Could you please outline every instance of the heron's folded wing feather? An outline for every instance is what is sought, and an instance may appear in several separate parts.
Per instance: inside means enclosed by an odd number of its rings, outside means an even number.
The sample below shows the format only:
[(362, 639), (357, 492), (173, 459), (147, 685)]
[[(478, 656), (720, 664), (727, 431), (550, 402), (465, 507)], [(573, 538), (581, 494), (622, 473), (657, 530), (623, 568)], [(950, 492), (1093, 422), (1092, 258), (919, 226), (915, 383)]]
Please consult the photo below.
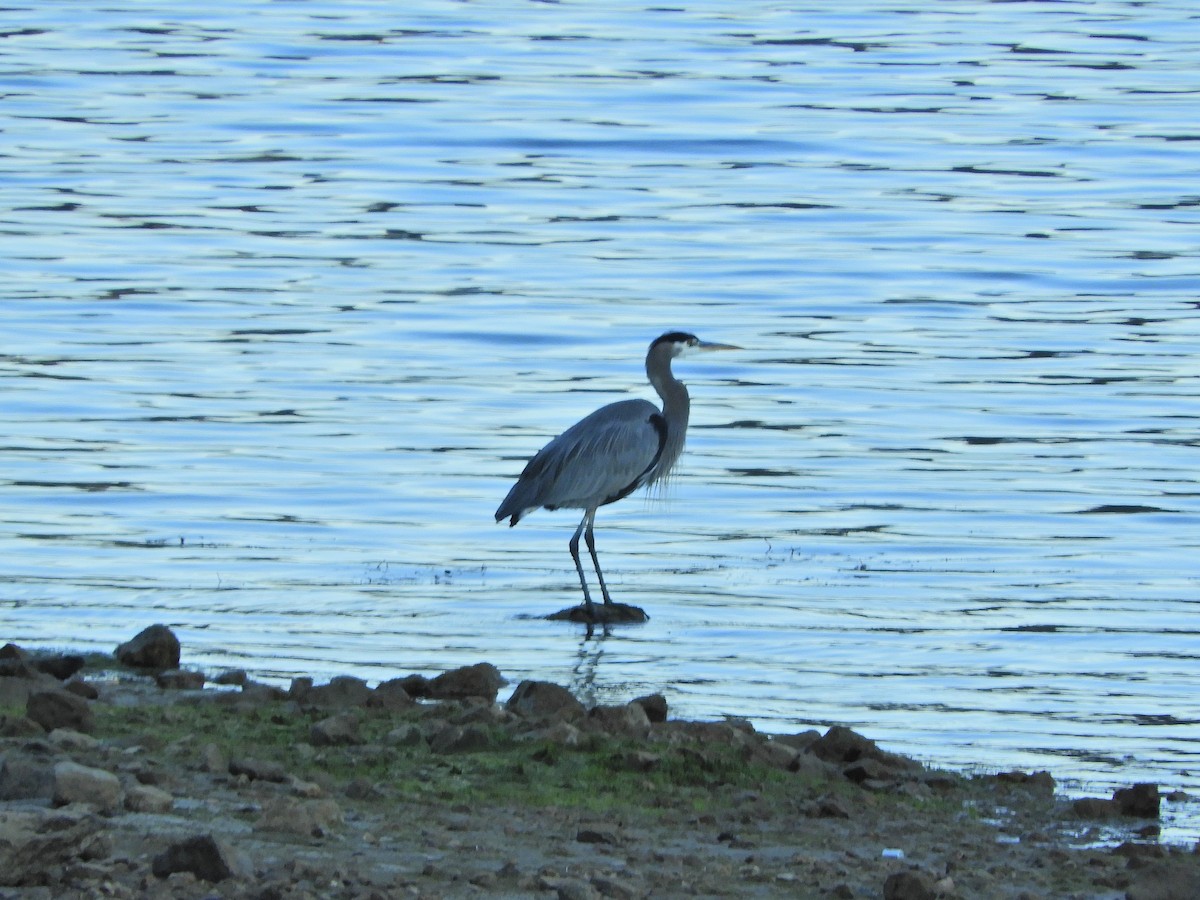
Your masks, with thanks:
[(659, 409), (645, 400), (630, 400), (611, 404), (598, 410), (574, 425), (548, 444), (530, 461), (518, 484), (528, 482), (529, 491), (523, 493), (523, 506), (571, 507), (584, 508), (616, 499), (634, 488), (659, 458), (664, 436)]

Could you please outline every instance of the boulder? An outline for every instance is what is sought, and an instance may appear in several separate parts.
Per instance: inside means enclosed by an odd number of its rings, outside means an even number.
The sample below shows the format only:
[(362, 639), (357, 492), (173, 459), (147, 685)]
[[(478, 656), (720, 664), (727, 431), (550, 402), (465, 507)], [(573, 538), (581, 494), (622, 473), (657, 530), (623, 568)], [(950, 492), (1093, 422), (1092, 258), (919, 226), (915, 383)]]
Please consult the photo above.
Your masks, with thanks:
[(392, 679), (383, 682), (376, 686), (367, 701), (367, 706), (380, 709), (395, 710), (411, 707), (415, 702), (404, 686), (404, 679)]
[(1131, 876), (1132, 881), (1125, 894), (1126, 900), (1194, 900), (1197, 896), (1196, 866), (1193, 862), (1177, 857), (1147, 864), (1132, 871)]
[(85, 859), (90, 859), (105, 855), (107, 840), (101, 819), (81, 808), (69, 808), (60, 810), (0, 808), (0, 886), (11, 887), (43, 884), (48, 871)]
[(932, 879), (925, 874), (915, 870), (907, 870), (890, 874), (885, 881), (883, 889), (884, 900), (935, 900), (936, 894)]
[(372, 695), (371, 690), (365, 681), (353, 676), (336, 676), (326, 684), (309, 688), (302, 696), (296, 698), (305, 707), (318, 707), (324, 709), (346, 709), (364, 706)]
[(637, 698), (631, 701), (641, 706), (652, 723), (661, 723), (666, 721), (668, 714), (668, 703), (662, 694), (655, 693)]
[(124, 803), (126, 809), (132, 812), (159, 814), (167, 813), (173, 808), (174, 799), (170, 793), (151, 785), (133, 784), (126, 793)]
[(274, 798), (264, 803), (260, 817), (255, 826), (256, 830), (273, 831), (307, 837), (322, 837), (343, 823), (343, 813), (337, 803), (330, 799), (305, 801), (291, 798)]
[(529, 680), (521, 682), (506, 703), (506, 708), (525, 718), (540, 720), (569, 721), (578, 721), (586, 715), (586, 710), (582, 703), (566, 689), (550, 682)]
[(351, 745), (361, 743), (361, 738), (359, 732), (359, 717), (353, 713), (342, 713), (318, 721), (311, 726), (309, 740), (315, 746)]
[(180, 643), (169, 627), (157, 623), (145, 629), (129, 641), (117, 646), (115, 653), (118, 661), (127, 666), (157, 671), (178, 669), (180, 660)]
[(94, 715), (88, 702), (75, 694), (58, 689), (49, 691), (39, 691), (30, 694), (27, 704), (26, 714), (28, 718), (36, 722), (48, 732), (60, 728), (66, 728), (87, 734), (94, 730)]
[(160, 688), (172, 690), (198, 690), (203, 688), (206, 680), (204, 674), (198, 671), (173, 668), (157, 672), (155, 676), (155, 682)]
[(505, 682), (498, 669), (490, 663), (479, 663), (474, 665), (463, 667), (442, 673), (429, 682), (427, 695), (432, 699), (447, 700), (474, 698), (482, 698), (490, 703), (495, 703), (500, 686)]
[(430, 741), (430, 748), (434, 753), (445, 754), (477, 752), (488, 749), (493, 743), (490, 733), (483, 727), (476, 725), (459, 726), (451, 724), (443, 728), (433, 735)]
[(244, 853), (225, 839), (209, 834), (191, 837), (173, 844), (152, 861), (152, 872), (161, 879), (179, 872), (189, 872), (199, 879), (208, 882), (218, 882), (231, 878), (251, 878), (254, 873), (253, 867)]
[(1160, 796), (1157, 784), (1151, 783), (1139, 783), (1127, 788), (1117, 789), (1113, 796), (1113, 802), (1121, 815), (1142, 818), (1158, 818), (1160, 811)]
[(113, 813), (120, 809), (124, 800), (124, 792), (116, 775), (105, 770), (86, 766), (70, 761), (60, 761), (53, 768), (53, 782), (52, 802), (59, 807), (79, 802), (94, 807), (105, 813)]
[(54, 795), (54, 776), (53, 765), (50, 759), (29, 754), (12, 751), (0, 758), (0, 801), (31, 799), (48, 800)]
[(251, 758), (237, 758), (231, 760), (228, 765), (228, 772), (235, 777), (244, 776), (251, 780), (258, 780), (276, 783), (283, 783), (289, 781), (289, 775), (281, 764), (269, 761), (262, 761)]
[(643, 707), (635, 702), (623, 705), (603, 706), (594, 707), (588, 714), (589, 725), (609, 735), (625, 737), (644, 738), (650, 733), (651, 724)]

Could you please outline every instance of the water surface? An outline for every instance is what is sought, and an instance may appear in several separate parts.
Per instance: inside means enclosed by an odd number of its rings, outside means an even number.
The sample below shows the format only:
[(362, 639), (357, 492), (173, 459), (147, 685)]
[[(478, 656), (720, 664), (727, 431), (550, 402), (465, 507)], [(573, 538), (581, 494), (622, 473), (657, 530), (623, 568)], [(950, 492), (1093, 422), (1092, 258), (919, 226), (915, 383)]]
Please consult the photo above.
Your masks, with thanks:
[[(351, 673), (373, 680), (489, 659), (511, 679), (554, 679), (601, 703), (661, 690), (679, 716), (740, 715), (773, 732), (841, 722), (939, 766), (1048, 769), (1071, 791), (1097, 793), (1141, 780), (1200, 791), (1197, 432), (1198, 289), (1200, 17), (1184, 2), (1009, 3), (688, 4), (686, 9), (625, 3), (211, 3), (188, 9), (152, 3), (38, 3), (8, 9), (0, 45), (0, 186), (4, 256), (0, 606), (6, 641), (107, 650), (153, 621), (177, 628), (189, 667), (243, 666), (263, 680)], [(649, 392), (640, 362), (651, 338), (676, 327), (748, 349), (678, 364), (694, 395), (690, 446), (664, 499), (631, 498), (599, 514), (598, 542), (614, 596), (649, 610), (650, 624), (599, 636), (532, 618), (577, 601), (567, 544), (574, 514), (536, 513), (513, 531), (493, 525), (492, 513), (528, 455), (595, 405)], [(1171, 804), (1168, 839), (1200, 836), (1195, 803)]]

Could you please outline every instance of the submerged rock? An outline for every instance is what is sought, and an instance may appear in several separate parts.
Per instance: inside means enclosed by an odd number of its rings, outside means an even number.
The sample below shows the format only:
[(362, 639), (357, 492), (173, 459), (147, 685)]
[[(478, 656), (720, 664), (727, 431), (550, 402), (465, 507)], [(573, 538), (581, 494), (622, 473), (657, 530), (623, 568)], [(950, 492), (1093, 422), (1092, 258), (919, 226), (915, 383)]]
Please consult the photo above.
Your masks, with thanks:
[(590, 612), (586, 604), (564, 609), (545, 617), (552, 621), (567, 621), (576, 623), (593, 625), (600, 624), (608, 625), (615, 624), (641, 624), (650, 620), (643, 608), (622, 603), (602, 604), (594, 604)]

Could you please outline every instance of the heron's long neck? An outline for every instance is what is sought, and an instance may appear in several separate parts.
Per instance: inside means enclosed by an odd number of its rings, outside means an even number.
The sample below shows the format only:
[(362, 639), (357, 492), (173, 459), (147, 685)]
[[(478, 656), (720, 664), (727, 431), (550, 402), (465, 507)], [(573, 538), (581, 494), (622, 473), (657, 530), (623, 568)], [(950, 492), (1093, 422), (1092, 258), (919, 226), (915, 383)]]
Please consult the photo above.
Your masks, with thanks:
[(663, 414), (667, 427), (667, 435), (666, 442), (652, 478), (654, 482), (667, 476), (676, 464), (683, 450), (685, 442), (690, 410), (690, 398), (685, 385), (672, 375), (669, 363), (660, 371), (651, 371), (649, 365), (647, 374), (652, 385), (663, 401)]

